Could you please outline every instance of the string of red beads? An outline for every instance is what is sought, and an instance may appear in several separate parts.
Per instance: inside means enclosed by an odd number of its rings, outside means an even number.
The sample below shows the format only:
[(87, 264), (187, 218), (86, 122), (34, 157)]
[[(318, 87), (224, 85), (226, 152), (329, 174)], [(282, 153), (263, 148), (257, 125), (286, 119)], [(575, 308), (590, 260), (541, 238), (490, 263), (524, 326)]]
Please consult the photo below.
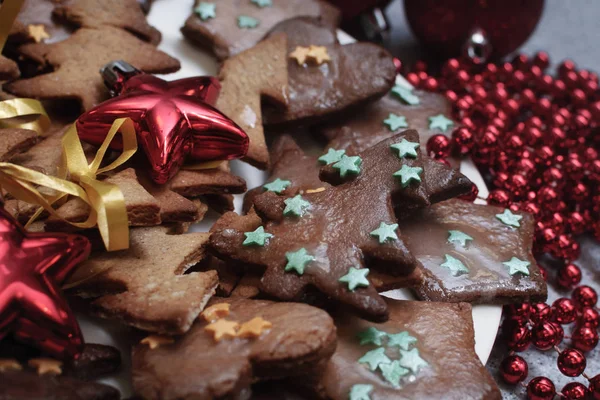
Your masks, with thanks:
[[(556, 77), (545, 73), (550, 63), (548, 53), (540, 52), (531, 57), (520, 53), (512, 62), (475, 65), (468, 60), (449, 59), (442, 67), (439, 76), (428, 75), (425, 62), (418, 62), (406, 78), (415, 87), (444, 94), (452, 104), (453, 117), (460, 123), (450, 136), (434, 135), (427, 143), (427, 153), (442, 161), (451, 155), (471, 156), (490, 188), (488, 203), (531, 213), (536, 219), (534, 253), (538, 258), (547, 253), (564, 262), (555, 273), (557, 285), (564, 289), (574, 289), (570, 298), (558, 298), (551, 306), (545, 303), (512, 305), (506, 308), (502, 334), (512, 353), (503, 360), (500, 369), (501, 376), (509, 384), (522, 383), (528, 376), (528, 366), (526, 360), (512, 352), (525, 351), (531, 344), (540, 350), (557, 350), (557, 367), (566, 377), (584, 374), (587, 362), (584, 354), (597, 346), (600, 317), (596, 307), (598, 295), (590, 286), (580, 286), (582, 275), (580, 268), (572, 262), (580, 256), (580, 246), (574, 236), (590, 232), (600, 241), (600, 160), (597, 149), (600, 144), (600, 98), (598, 74), (577, 67), (570, 59), (561, 63)], [(577, 382), (568, 383), (560, 392), (563, 398), (575, 400), (589, 397), (600, 400), (600, 374), (589, 379), (589, 387)], [(535, 377), (526, 384), (527, 398), (537, 400), (553, 399), (557, 392), (553, 382), (545, 377)], [(570, 347), (561, 351), (558, 347), (564, 339), (563, 325), (574, 324), (570, 338)], [(478, 196), (475, 188), (468, 199), (473, 200)]]

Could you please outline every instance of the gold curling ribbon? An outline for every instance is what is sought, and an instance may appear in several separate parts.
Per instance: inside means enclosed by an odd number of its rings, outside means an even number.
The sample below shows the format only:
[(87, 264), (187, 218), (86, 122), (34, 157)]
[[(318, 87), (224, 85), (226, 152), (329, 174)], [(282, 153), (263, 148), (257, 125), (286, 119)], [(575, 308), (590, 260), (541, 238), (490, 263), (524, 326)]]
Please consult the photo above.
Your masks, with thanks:
[[(50, 124), (50, 120), (42, 104), (36, 99), (18, 98), (2, 101), (0, 101), (0, 128), (20, 128), (33, 130), (40, 134), (49, 128)], [(34, 121), (27, 122), (23, 122), (23, 117), (29, 117), (28, 119), (34, 118)]]
[[(129, 232), (127, 212), (123, 195), (117, 185), (96, 180), (96, 176), (114, 169), (125, 163), (137, 151), (137, 140), (133, 121), (128, 118), (120, 118), (114, 121), (104, 141), (98, 150), (93, 161), (88, 165), (75, 125), (71, 126), (62, 138), (63, 160), (57, 177), (48, 176), (39, 172), (10, 163), (0, 163), (0, 185), (15, 198), (41, 207), (30, 220), (28, 224), (35, 220), (44, 209), (53, 216), (64, 220), (51, 206), (70, 195), (80, 198), (90, 206), (91, 210), (87, 220), (83, 222), (67, 222), (81, 229), (91, 228), (97, 225), (107, 250), (112, 251), (129, 248)], [(117, 159), (105, 167), (99, 168), (110, 143), (119, 131), (122, 136), (123, 150)], [(58, 195), (46, 197), (37, 190), (35, 186), (40, 186), (56, 191)], [(65, 180), (68, 175), (71, 180)]]

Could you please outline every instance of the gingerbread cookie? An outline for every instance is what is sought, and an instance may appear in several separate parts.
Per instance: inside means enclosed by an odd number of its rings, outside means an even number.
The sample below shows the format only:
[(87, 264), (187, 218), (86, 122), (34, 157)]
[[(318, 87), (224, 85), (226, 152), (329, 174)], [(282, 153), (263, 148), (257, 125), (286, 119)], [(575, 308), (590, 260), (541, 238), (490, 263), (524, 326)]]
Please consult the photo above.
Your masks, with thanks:
[(152, 45), (142, 41), (122, 29), (105, 26), (99, 29), (81, 28), (63, 41), (51, 44), (39, 43), (26, 44), (20, 47), (19, 53), (43, 66), (47, 64), (53, 67), (53, 71), (28, 79), (17, 80), (3, 86), (5, 90), (18, 96), (45, 99), (75, 99), (81, 102), (83, 108), (88, 110), (107, 98), (108, 94), (98, 70), (108, 62), (117, 59), (123, 59), (144, 72), (165, 73), (177, 71), (180, 66), (178, 61), (158, 50)]
[(430, 137), (436, 134), (445, 133), (450, 134), (449, 128), (457, 126), (455, 122), (444, 131), (430, 122), (429, 118), (440, 114), (451, 119), (451, 104), (445, 97), (439, 94), (420, 90), (411, 90), (397, 83), (388, 94), (378, 101), (367, 106), (355, 114), (342, 119), (330, 122), (319, 128), (320, 133), (330, 141), (328, 146), (337, 149), (344, 149), (349, 154), (356, 154), (372, 146), (397, 132), (408, 128), (418, 130), (421, 140), (422, 151), (425, 151), (425, 146)]
[[(461, 399), (501, 399), (501, 394), (494, 381), (475, 353), (474, 332), (470, 305), (466, 303), (456, 304), (387, 300), (390, 317), (388, 321), (381, 324), (374, 324), (345, 313), (337, 313), (334, 317), (338, 332), (338, 345), (335, 353), (328, 364), (315, 391), (322, 397), (333, 400), (449, 399)], [(296, 384), (303, 382), (296, 379)]]
[(119, 319), (128, 324), (147, 331), (170, 334), (180, 334), (186, 332), (213, 294), (218, 283), (216, 271), (185, 273), (188, 269), (202, 260), (205, 255), (204, 247), (209, 235), (205, 233), (192, 233), (180, 235), (168, 235), (166, 227), (150, 227), (130, 229), (130, 248), (116, 252), (99, 252), (92, 255), (89, 260), (81, 264), (71, 277), (68, 283), (77, 286), (70, 290), (80, 296), (94, 298), (91, 304), (93, 312), (103, 317)]
[(252, 382), (302, 375), (319, 370), (334, 352), (336, 340), (336, 329), (331, 318), (325, 311), (304, 304), (292, 303), (278, 303), (267, 301), (243, 299), (213, 299), (189, 332), (172, 343), (153, 348), (141, 343), (133, 348), (133, 384), (135, 392), (146, 400), (158, 399), (165, 400), (196, 398), (200, 399), (249, 398), (250, 388)]
[(240, 126), (247, 134), (250, 140), (248, 152), (244, 160), (258, 168), (265, 169), (269, 161), (267, 149), (264, 137), (261, 107), (261, 101), (263, 97), (273, 102), (281, 108), (288, 103), (287, 85), (288, 81), (287, 71), (286, 36), (281, 34), (270, 38), (224, 62), (219, 72), (219, 78), (222, 85), (221, 92), (216, 103), (216, 107)]
[(38, 135), (35, 131), (24, 129), (12, 128), (7, 129), (0, 129), (0, 161), (6, 162), (18, 154), (25, 152), (36, 144), (39, 139)]
[(68, 0), (57, 5), (54, 10), (54, 15), (79, 27), (92, 28), (101, 28), (105, 26), (110, 26), (123, 29), (133, 34), (144, 41), (149, 42), (156, 45), (160, 42), (161, 36), (160, 32), (148, 24), (145, 16), (137, 0)]
[(366, 104), (381, 97), (392, 88), (396, 75), (396, 69), (391, 55), (382, 47), (369, 43), (363, 42), (341, 45), (337, 42), (334, 28), (322, 24), (317, 19), (298, 18), (282, 22), (273, 29), (273, 34), (285, 33), (288, 39), (287, 46), (287, 57), (289, 100), (286, 111), (266, 109), (264, 115), (265, 125), (279, 125), (299, 122), (310, 124), (321, 120), (334, 114), (340, 114), (350, 110), (360, 108)]
[(15, 79), (19, 77), (20, 73), (18, 66), (15, 62), (1, 55), (0, 56), (0, 81), (10, 80), (11, 79)]
[(319, 170), (322, 165), (318, 161), (318, 157), (308, 155), (299, 147), (291, 136), (287, 135), (281, 135), (274, 142), (270, 151), (270, 155), (271, 163), (269, 169), (269, 177), (266, 183), (259, 187), (249, 190), (245, 195), (243, 205), (243, 209), (244, 213), (248, 212), (253, 205), (253, 201), (256, 196), (266, 191), (272, 191), (278, 194), (290, 197), (308, 190), (316, 191), (330, 186), (327, 182), (322, 182), (319, 178)]
[[(283, 300), (300, 299), (308, 285), (372, 320), (385, 320), (387, 312), (385, 303), (369, 280), (370, 269), (396, 277), (408, 277), (414, 271), (416, 261), (405, 246), (401, 235), (397, 232), (396, 209), (404, 212), (471, 191), (471, 182), (461, 174), (435, 161), (428, 162), (429, 158), (420, 153), (417, 132), (409, 130), (384, 141), (355, 157), (340, 156), (337, 160), (326, 160), (332, 165), (324, 167), (322, 175), (329, 177), (335, 172), (347, 182), (321, 191), (285, 198), (270, 191), (254, 198), (255, 213), (242, 218), (228, 213), (214, 228), (209, 244), (220, 258), (244, 263), (266, 269), (261, 281), (261, 290)], [(407, 143), (414, 153), (405, 150)]]
[(29, 42), (41, 43), (39, 42), (52, 43), (67, 39), (73, 32), (73, 27), (60, 21), (53, 13), (54, 9), (58, 2), (54, 0), (25, 0), (13, 25), (9, 35), (8, 47), (12, 48), (14, 45)]
[(423, 284), (415, 289), (416, 295), (424, 300), (481, 303), (538, 302), (546, 300), (547, 288), (532, 252), (534, 225), (534, 218), (528, 213), (514, 213), (499, 207), (475, 204), (459, 200), (449, 200), (417, 212), (410, 218), (399, 223), (409, 250), (417, 258), (423, 270), (424, 280)]
[(217, 1), (195, 1), (192, 14), (187, 20), (182, 28), (183, 34), (192, 41), (212, 51), (220, 61), (233, 56), (256, 45), (275, 25), (285, 20), (299, 16), (321, 17), (329, 25), (336, 26), (339, 19), (339, 13), (337, 9), (323, 1), (315, 0), (288, 0), (284, 2), (268, 0), (221, 0)]

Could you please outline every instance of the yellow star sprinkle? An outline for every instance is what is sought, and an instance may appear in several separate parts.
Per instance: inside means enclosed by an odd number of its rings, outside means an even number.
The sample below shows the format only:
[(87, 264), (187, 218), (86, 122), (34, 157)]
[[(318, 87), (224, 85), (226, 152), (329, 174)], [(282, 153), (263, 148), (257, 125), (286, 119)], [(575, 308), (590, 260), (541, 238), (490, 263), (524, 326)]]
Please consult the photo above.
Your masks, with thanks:
[(218, 319), (223, 318), (229, 315), (230, 307), (230, 303), (219, 303), (211, 306), (205, 309), (200, 315), (208, 322), (212, 322)]
[(331, 60), (327, 52), (327, 48), (324, 46), (318, 46), (312, 45), (309, 47), (308, 58), (314, 59), (313, 60), (319, 65), (323, 63), (325, 61), (329, 61)]
[(28, 365), (33, 368), (36, 368), (38, 375), (50, 374), (54, 374), (58, 375), (62, 374), (62, 362), (54, 359), (46, 358), (35, 358), (29, 360)]
[(236, 336), (236, 332), (239, 327), (238, 323), (234, 321), (229, 321), (224, 319), (220, 319), (215, 322), (208, 325), (204, 328), (206, 332), (212, 333), (214, 340), (218, 342), (225, 337), (229, 337), (232, 338)]
[(41, 42), (45, 39), (49, 39), (50, 35), (46, 32), (45, 27), (42, 23), (38, 25), (28, 25), (28, 31), (29, 35), (36, 43), (40, 43)]
[(305, 62), (309, 53), (309, 48), (300, 46), (297, 46), (295, 50), (288, 56), (291, 58), (296, 59), (298, 65), (303, 65)]
[(260, 336), (264, 330), (268, 330), (272, 327), (272, 323), (263, 319), (262, 317), (256, 317), (242, 324), (238, 333), (237, 336), (243, 338), (255, 338)]
[(12, 370), (16, 371), (17, 370), (22, 370), (22, 367), (18, 361), (14, 359), (0, 359), (0, 372), (4, 372)]
[(147, 337), (143, 339), (142, 339), (140, 343), (148, 345), (151, 350), (153, 350), (161, 346), (161, 345), (165, 345), (174, 343), (174, 339), (172, 337), (156, 335), (151, 335)]

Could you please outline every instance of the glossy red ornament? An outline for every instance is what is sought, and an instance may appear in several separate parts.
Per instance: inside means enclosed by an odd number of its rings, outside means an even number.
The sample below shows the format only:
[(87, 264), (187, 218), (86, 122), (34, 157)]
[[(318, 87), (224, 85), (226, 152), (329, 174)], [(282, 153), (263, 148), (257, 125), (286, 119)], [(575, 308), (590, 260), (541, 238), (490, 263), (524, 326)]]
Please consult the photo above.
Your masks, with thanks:
[(598, 343), (598, 334), (595, 328), (589, 325), (578, 325), (571, 333), (571, 338), (573, 347), (584, 352), (590, 351), (595, 348)]
[(483, 3), (460, 0), (441, 2), (433, 0), (405, 0), (404, 5), (407, 19), (414, 33), (434, 54), (449, 57), (460, 55), (467, 43), (468, 55), (476, 62), (489, 57), (500, 57), (514, 51), (532, 32), (540, 18), (544, 2), (543, 0), (532, 0), (525, 2), (514, 0), (506, 0), (502, 2), (487, 2)]
[(591, 399), (596, 400), (600, 400), (600, 374), (589, 379), (589, 393), (591, 397)]
[[(220, 90), (220, 83), (216, 77), (192, 77), (169, 82), (152, 75), (144, 74), (123, 61), (108, 63), (101, 71), (107, 85), (117, 96), (97, 106), (79, 117), (76, 123), (79, 136), (82, 140), (97, 145), (101, 145), (115, 118), (128, 117), (134, 121), (140, 147), (144, 150), (150, 165), (150, 175), (155, 182), (163, 184), (173, 177), (187, 158), (196, 162), (202, 162), (216, 160), (226, 160), (243, 157), (248, 151), (249, 139), (245, 132), (229, 118), (213, 107)], [(115, 139), (111, 144), (112, 148), (118, 149), (122, 147), (121, 141)]]
[(598, 311), (594, 308), (587, 307), (581, 310), (581, 314), (579, 320), (579, 325), (589, 325), (596, 328), (600, 325), (600, 315)]
[(479, 191), (478, 187), (474, 184), (472, 184), (470, 193), (458, 197), (463, 200), (472, 202), (476, 200), (478, 196), (479, 192)]
[(532, 328), (531, 335), (532, 333), (532, 342), (535, 347), (543, 351), (548, 350), (559, 343), (561, 339), (561, 333), (555, 324), (547, 321), (538, 324)]
[(577, 382), (571, 382), (564, 386), (561, 392), (565, 400), (586, 400), (588, 395), (589, 391), (587, 387), (581, 383)]
[(581, 308), (586, 307), (591, 307), (595, 306), (598, 300), (598, 296), (595, 290), (589, 286), (583, 285), (574, 289), (571, 295), (573, 301), (574, 301), (575, 305)]
[(426, 147), (427, 153), (437, 159), (445, 158), (449, 156), (451, 152), (451, 142), (449, 138), (442, 134), (436, 134), (428, 139)]
[(552, 307), (553, 308), (556, 322), (563, 324), (568, 324), (573, 322), (577, 317), (577, 309), (574, 303), (571, 299), (567, 298), (559, 298), (553, 302)]
[(552, 381), (545, 377), (536, 377), (531, 380), (527, 385), (527, 398), (530, 400), (552, 400), (556, 393), (555, 387)]
[(562, 374), (571, 377), (575, 377), (581, 375), (584, 371), (586, 367), (587, 363), (586, 358), (582, 352), (576, 349), (571, 348), (567, 348), (560, 352), (557, 359), (557, 365)]
[(577, 265), (569, 263), (564, 265), (558, 270), (557, 277), (557, 282), (559, 286), (566, 289), (570, 289), (574, 287), (580, 283), (582, 277), (580, 268)]
[(528, 374), (528, 365), (526, 361), (521, 357), (517, 355), (510, 355), (505, 358), (502, 362), (500, 366), (500, 372), (503, 379), (506, 383), (514, 385), (526, 379)]
[(511, 202), (511, 196), (504, 190), (499, 189), (495, 189), (490, 192), (487, 198), (488, 203), (491, 205), (495, 205), (504, 207), (508, 207)]
[(10, 333), (18, 340), (26, 342), (55, 357), (65, 359), (77, 357), (82, 350), (83, 338), (78, 324), (59, 288), (77, 264), (87, 258), (92, 248), (87, 238), (79, 235), (56, 233), (28, 233), (4, 209), (0, 207), (0, 272), (0, 339)]
[(453, 131), (452, 136), (452, 141), (453, 147), (455, 152), (461, 156), (467, 155), (471, 150), (474, 144), (474, 136), (472, 132), (466, 128), (462, 127)]

